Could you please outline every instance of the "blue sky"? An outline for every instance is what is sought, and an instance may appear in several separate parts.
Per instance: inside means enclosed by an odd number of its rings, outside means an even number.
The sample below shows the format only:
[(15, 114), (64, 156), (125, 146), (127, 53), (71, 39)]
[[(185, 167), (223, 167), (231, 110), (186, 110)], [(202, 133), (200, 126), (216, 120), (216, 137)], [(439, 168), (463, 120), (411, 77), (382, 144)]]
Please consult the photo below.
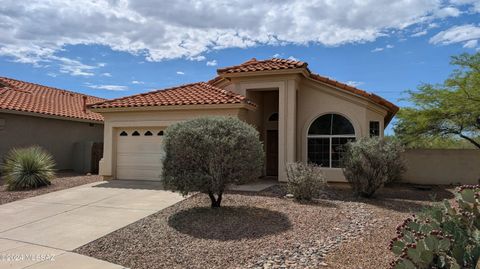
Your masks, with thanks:
[(42, 1), (17, 1), (5, 0), (0, 8), (0, 75), (107, 98), (119, 97), (191, 82), (209, 80), (215, 76), (217, 68), (241, 63), (253, 57), (260, 59), (275, 57), (286, 58), (292, 57), (307, 62), (312, 71), (375, 93), (402, 106), (409, 104), (400, 100), (405, 90), (414, 89), (421, 83), (441, 83), (453, 69), (449, 64), (450, 56), (466, 52), (475, 54), (480, 48), (480, 0), (461, 0), (443, 1), (439, 0), (395, 1), (378, 0), (352, 1), (330, 1), (326, 0), (285, 2), (277, 1), (203, 1), (185, 0), (160, 3), (146, 0), (81, 1), (67, 1), (53, 0), (46, 4)]

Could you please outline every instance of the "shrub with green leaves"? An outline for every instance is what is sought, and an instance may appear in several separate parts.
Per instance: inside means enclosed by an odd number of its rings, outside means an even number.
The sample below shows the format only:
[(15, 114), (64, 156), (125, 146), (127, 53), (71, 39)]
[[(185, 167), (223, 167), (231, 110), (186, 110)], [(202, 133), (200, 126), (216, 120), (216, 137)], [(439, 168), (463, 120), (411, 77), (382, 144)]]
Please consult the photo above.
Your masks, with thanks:
[(51, 184), (50, 180), (55, 176), (55, 170), (54, 172), (55, 163), (52, 156), (45, 150), (37, 146), (32, 147), (13, 149), (6, 155), (3, 167), (2, 168), (3, 174), (8, 190), (21, 190), (32, 189)]
[(352, 187), (354, 193), (360, 196), (369, 198), (373, 196), (378, 189), (384, 186), (384, 184), (400, 179), (401, 175), (405, 170), (405, 165), (401, 155), (404, 150), (402, 146), (397, 142), (393, 141), (389, 141), (382, 138), (370, 138), (366, 137), (353, 142), (349, 142), (344, 148), (344, 152), (342, 158), (343, 171), (346, 178)]
[(308, 164), (300, 162), (293, 163), (287, 164), (287, 189), (289, 193), (293, 195), (296, 200), (303, 200), (308, 201), (315, 197), (319, 192), (326, 184), (326, 179), (324, 175), (320, 170), (320, 166), (310, 163)]
[(201, 192), (209, 195), (212, 207), (220, 207), (223, 193), (228, 184), (242, 184), (259, 178), (262, 174), (264, 158), (263, 146), (259, 139), (259, 135), (254, 127), (236, 118), (228, 117), (207, 117), (190, 120), (172, 125), (166, 130), (164, 140), (165, 158), (163, 162), (162, 182), (166, 188), (178, 191), (185, 195), (191, 192)]
[(480, 185), (460, 186), (456, 191), (454, 203), (445, 200), (440, 204), (427, 209), (417, 217), (407, 218), (402, 224), (397, 227), (397, 237), (391, 240), (389, 248), (397, 257), (391, 264), (391, 268), (398, 269), (426, 269), (435, 268), (444, 269), (480, 269)]

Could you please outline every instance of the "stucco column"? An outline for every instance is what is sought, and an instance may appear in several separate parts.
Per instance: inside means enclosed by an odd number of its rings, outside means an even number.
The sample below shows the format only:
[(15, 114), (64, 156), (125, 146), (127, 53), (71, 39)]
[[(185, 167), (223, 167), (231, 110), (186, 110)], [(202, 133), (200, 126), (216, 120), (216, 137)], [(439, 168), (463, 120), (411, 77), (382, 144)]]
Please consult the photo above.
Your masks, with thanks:
[(103, 156), (99, 163), (99, 175), (103, 176), (104, 179), (111, 179), (113, 175), (112, 170), (113, 154), (113, 150), (114, 132), (113, 128), (109, 122), (105, 120), (104, 131), (104, 145)]
[(289, 80), (285, 82), (285, 87), (280, 87), (279, 90), (279, 153), (278, 177), (279, 181), (286, 181), (286, 164), (288, 163), (295, 162), (296, 150), (296, 100), (296, 84), (294, 80)]

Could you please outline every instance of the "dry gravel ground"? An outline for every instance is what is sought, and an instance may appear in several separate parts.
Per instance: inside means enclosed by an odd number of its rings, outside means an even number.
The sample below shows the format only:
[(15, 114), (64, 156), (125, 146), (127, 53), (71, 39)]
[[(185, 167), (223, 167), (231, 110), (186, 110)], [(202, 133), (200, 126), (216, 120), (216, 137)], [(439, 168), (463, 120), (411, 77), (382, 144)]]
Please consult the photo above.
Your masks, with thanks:
[(56, 178), (51, 181), (51, 185), (32, 190), (18, 191), (7, 191), (3, 181), (0, 178), (0, 204), (3, 204), (43, 194), (51, 192), (65, 189), (77, 186), (102, 180), (101, 176), (93, 175), (89, 176), (76, 174), (69, 172), (59, 172)]
[(383, 189), (375, 200), (357, 199), (352, 196), (346, 185), (331, 186), (313, 203), (301, 204), (289, 199), (283, 198), (284, 190), (278, 186), (257, 194), (236, 192), (226, 194), (222, 203), (223, 209), (208, 209), (209, 200), (206, 195), (198, 194), (170, 207), (79, 248), (76, 252), (133, 268), (331, 268), (387, 268), (392, 257), (387, 249), (388, 241), (394, 234), (396, 225), (405, 217), (429, 204), (434, 193), (437, 199), (453, 197), (448, 190), (437, 188), (428, 191), (415, 189), (410, 186), (400, 185)]

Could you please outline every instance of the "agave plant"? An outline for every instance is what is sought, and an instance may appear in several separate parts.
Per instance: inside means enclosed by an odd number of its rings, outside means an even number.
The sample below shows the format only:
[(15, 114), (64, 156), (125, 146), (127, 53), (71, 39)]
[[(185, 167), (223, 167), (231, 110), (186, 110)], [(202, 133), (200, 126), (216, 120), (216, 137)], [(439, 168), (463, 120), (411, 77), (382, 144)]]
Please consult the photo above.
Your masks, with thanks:
[(50, 181), (55, 175), (54, 169), (55, 163), (52, 156), (48, 152), (37, 146), (32, 147), (13, 149), (6, 156), (4, 164), (2, 168), (3, 176), (7, 185), (7, 190), (19, 190), (32, 189), (52, 184)]

